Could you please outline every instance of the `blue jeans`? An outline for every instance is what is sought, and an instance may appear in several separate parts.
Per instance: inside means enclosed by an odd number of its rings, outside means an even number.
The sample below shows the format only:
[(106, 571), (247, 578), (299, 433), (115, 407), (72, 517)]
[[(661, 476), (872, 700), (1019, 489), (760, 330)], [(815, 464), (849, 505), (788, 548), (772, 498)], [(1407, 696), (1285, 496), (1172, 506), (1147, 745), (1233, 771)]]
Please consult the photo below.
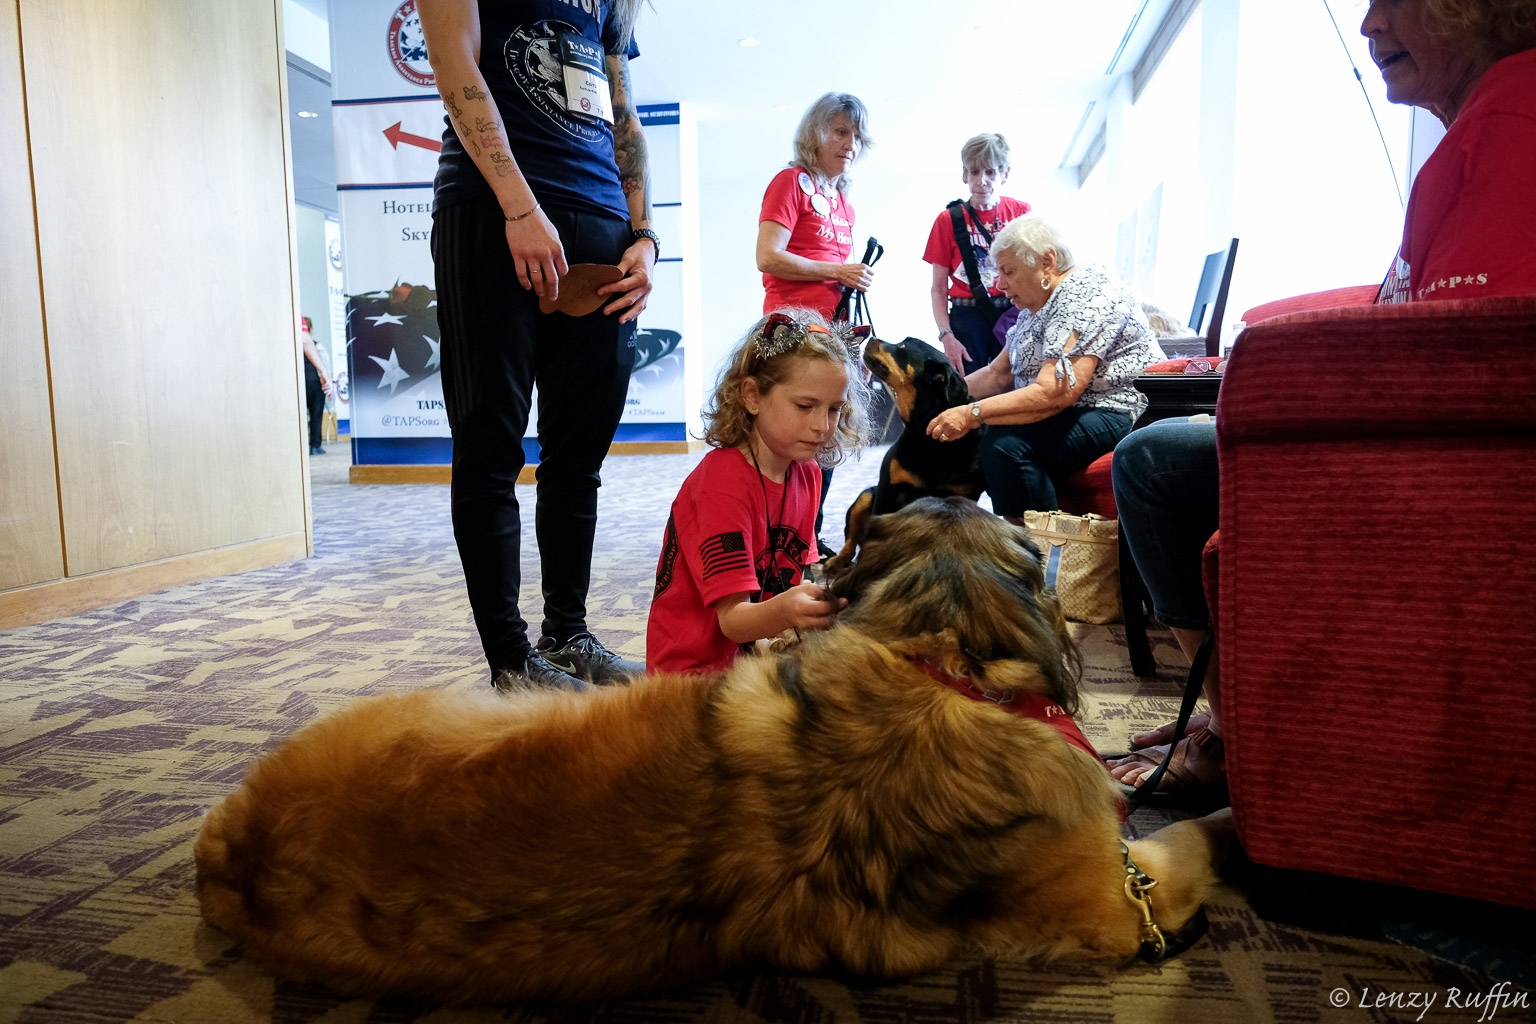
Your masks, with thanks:
[(1190, 422), (1186, 417), (1159, 420), (1126, 436), (1114, 450), (1112, 477), (1121, 530), (1152, 600), (1154, 617), (1171, 627), (1203, 630), (1209, 626), (1210, 616), (1202, 585), (1202, 549), (1218, 526), (1219, 483), (1214, 422)]
[(1052, 511), (1059, 506), (1054, 482), (1070, 477), (1110, 451), (1132, 429), (1130, 415), (1087, 407), (1071, 407), (1036, 423), (989, 426), (982, 442), (980, 458), (988, 492), (997, 515), (1019, 517), (1027, 510)]

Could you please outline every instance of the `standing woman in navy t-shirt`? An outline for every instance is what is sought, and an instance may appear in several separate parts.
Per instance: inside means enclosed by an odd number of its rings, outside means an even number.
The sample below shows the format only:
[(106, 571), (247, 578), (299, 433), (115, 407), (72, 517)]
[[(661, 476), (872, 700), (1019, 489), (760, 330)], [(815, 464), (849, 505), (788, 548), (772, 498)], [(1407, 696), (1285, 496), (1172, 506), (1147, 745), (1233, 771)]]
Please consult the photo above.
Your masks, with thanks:
[[(635, 319), (646, 306), (660, 243), (650, 226), (647, 152), (633, 98), (627, 61), (639, 54), (631, 35), (640, 0), (419, 0), (418, 10), (448, 122), (435, 184), (432, 247), (437, 279), (444, 396), (454, 442), (452, 493), (453, 524), (477, 628), (497, 687), (534, 683), (570, 688), (620, 679), (644, 666), (616, 658), (590, 634), (585, 619), (601, 464), (619, 423), (634, 357)], [(518, 607), (521, 518), (514, 487), (525, 462), (522, 444), (535, 383), (539, 393), (536, 529), (544, 600), (541, 642), (533, 650)], [(561, 276), (577, 263), (617, 264), (624, 277), (599, 289), (607, 304), (586, 316), (539, 312), (539, 299), (557, 299)]]

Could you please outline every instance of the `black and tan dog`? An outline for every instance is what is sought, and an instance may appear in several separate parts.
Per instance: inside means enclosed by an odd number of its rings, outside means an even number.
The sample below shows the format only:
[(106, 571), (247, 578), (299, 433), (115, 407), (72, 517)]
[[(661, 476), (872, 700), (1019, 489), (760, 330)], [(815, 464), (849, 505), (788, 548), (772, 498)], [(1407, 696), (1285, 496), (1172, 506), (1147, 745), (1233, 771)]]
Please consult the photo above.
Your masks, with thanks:
[[(1025, 532), (961, 499), (926, 499), (874, 521), (857, 564), (832, 586), (852, 603), (836, 624), (780, 656), (745, 656), (720, 676), (655, 676), (583, 693), (521, 692), (508, 697), (435, 691), (367, 698), (305, 729), (253, 766), (243, 786), (209, 813), (196, 845), (197, 891), (204, 919), (243, 944), (247, 958), (279, 974), (355, 993), (402, 992), (457, 1001), (583, 1000), (678, 985), (746, 964), (887, 978), (932, 969), (959, 952), (1129, 957), (1198, 914), (1232, 830), (1225, 816), (1178, 822), (1142, 841), (1120, 845), (1117, 789), (1103, 765), (1044, 721), (1013, 716), (982, 696), (1006, 691), (1070, 710), (1076, 702), (1075, 651)], [(1130, 859), (1157, 883), (1148, 903), (1127, 894)]]
[(932, 418), (945, 410), (972, 401), (964, 379), (940, 351), (918, 339), (910, 337), (895, 346), (871, 337), (864, 350), (863, 361), (892, 394), (894, 404), (906, 427), (886, 452), (876, 486), (864, 490), (849, 508), (845, 518), (845, 542), (841, 550), (826, 561), (826, 572), (833, 575), (849, 567), (864, 537), (870, 517), (895, 512), (921, 497), (958, 495), (975, 500), (985, 489), (978, 458), (982, 432), (974, 429), (955, 442), (941, 442), (928, 436), (925, 429)]

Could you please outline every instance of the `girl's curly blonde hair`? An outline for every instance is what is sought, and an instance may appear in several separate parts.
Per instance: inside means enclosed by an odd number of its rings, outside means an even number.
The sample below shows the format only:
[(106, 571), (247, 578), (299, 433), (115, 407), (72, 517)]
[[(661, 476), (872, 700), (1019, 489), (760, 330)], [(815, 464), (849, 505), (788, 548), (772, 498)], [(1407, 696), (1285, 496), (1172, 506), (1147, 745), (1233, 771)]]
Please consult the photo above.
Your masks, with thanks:
[(863, 339), (855, 329), (841, 321), (830, 324), (820, 314), (808, 309), (781, 309), (762, 318), (746, 334), (727, 363), (703, 412), (705, 442), (717, 448), (737, 448), (752, 435), (753, 415), (747, 411), (741, 395), (743, 381), (753, 378), (761, 395), (787, 380), (796, 359), (817, 359), (841, 365), (847, 373), (848, 384), (837, 427), (817, 454), (817, 462), (826, 468), (837, 465), (867, 442), (868, 420), (866, 411), (869, 393), (857, 366), (858, 348)]

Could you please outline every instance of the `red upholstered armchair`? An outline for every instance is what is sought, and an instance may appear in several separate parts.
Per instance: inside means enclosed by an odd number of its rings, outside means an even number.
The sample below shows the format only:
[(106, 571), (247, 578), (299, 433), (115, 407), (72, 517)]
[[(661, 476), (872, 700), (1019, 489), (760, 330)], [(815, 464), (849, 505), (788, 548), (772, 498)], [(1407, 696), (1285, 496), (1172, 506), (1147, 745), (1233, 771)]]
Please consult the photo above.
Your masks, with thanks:
[(1528, 752), (1536, 730), (1536, 297), (1308, 311), (1254, 324), (1282, 303), (1255, 310), (1227, 365), (1216, 415), (1222, 486), (1218, 559), (1207, 552), (1207, 588), (1216, 612), (1227, 763), (1233, 810), (1247, 853), (1259, 864), (1333, 874), (1536, 908), (1536, 783)]

